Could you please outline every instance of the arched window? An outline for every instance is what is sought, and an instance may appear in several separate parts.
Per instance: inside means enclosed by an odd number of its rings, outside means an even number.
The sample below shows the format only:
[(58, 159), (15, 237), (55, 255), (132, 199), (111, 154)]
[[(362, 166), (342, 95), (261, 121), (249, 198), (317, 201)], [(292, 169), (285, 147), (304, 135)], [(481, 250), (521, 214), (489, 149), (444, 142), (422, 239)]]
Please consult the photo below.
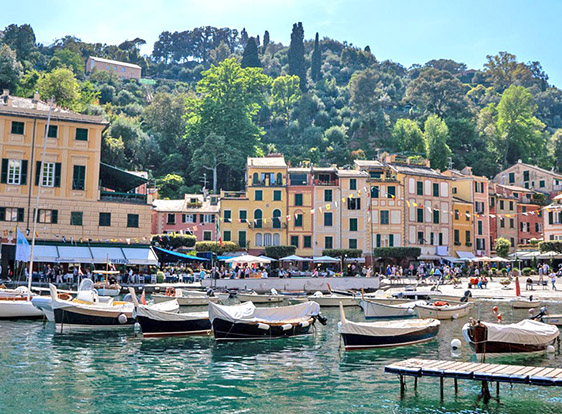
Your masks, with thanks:
[(256, 233), (255, 238), (255, 246), (257, 247), (261, 247), (263, 244), (263, 237), (261, 233)]
[(254, 173), (253, 176), (253, 180), (252, 185), (254, 185), (254, 186), (259, 184), (259, 177), (258, 173)]
[(277, 177), (276, 182), (277, 185), (282, 185), (283, 183), (282, 175), (281, 173), (277, 173)]
[(276, 229), (280, 229), (281, 227), (281, 212), (279, 209), (275, 209), (273, 212), (273, 228)]
[(274, 233), (273, 236), (273, 245), (275, 246), (279, 246), (281, 243), (280, 238), (280, 234), (278, 233)]
[(272, 235), (269, 233), (265, 233), (264, 236), (264, 246), (271, 246), (272, 244)]
[(262, 228), (262, 210), (260, 209), (256, 209), (254, 212), (254, 224), (255, 228)]

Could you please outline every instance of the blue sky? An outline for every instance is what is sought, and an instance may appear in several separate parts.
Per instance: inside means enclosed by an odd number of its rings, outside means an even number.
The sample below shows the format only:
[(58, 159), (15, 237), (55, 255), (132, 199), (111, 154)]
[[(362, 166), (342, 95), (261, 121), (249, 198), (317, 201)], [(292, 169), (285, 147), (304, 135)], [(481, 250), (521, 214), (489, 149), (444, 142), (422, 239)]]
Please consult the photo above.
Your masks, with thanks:
[(407, 66), (438, 58), (449, 58), (466, 63), (470, 68), (481, 68), (487, 56), (504, 50), (515, 54), (521, 62), (539, 60), (555, 85), (562, 86), (562, 58), (560, 53), (562, 1), (552, 0), (531, 1), (519, 0), (456, 1), (452, 0), (346, 0), (209, 0), (203, 1), (183, 0), (95, 0), (89, 4), (74, 0), (22, 0), (3, 2), (0, 25), (31, 23), (39, 42), (47, 44), (65, 35), (74, 35), (85, 41), (118, 44), (124, 40), (139, 37), (145, 39), (148, 44), (143, 51), (149, 53), (159, 33), (165, 30), (179, 31), (205, 25), (246, 29), (250, 35), (263, 35), (264, 30), (269, 30), (272, 40), (288, 44), (293, 22), (303, 21), (306, 38), (312, 38), (315, 33), (362, 47), (368, 45), (379, 60), (391, 59)]

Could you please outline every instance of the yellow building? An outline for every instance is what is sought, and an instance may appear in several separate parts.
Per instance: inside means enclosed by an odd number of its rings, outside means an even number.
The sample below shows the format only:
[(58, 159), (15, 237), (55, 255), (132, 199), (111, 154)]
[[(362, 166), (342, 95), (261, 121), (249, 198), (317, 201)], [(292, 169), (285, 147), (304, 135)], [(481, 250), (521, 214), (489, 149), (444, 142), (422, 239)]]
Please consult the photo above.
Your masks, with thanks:
[[(13, 97), (6, 90), (0, 98), (0, 153), (2, 160), (0, 187), (0, 224), (3, 246), (13, 244), (16, 226), (29, 234), (33, 227), (33, 215), (37, 192), (41, 191), (38, 215), (37, 235), (40, 242), (53, 241), (126, 241), (134, 243), (138, 240), (147, 243), (150, 235), (151, 211), (146, 194), (134, 194), (130, 192), (146, 182), (144, 178), (101, 163), (101, 148), (102, 132), (108, 124), (100, 117), (79, 114), (59, 108), (53, 109), (48, 132), (46, 127), (49, 107), (36, 96), (32, 99)], [(43, 164), (42, 159), (45, 132), (47, 132), (47, 141)]]
[(452, 206), (453, 204), (453, 253), (460, 258), (470, 258), (474, 256), (475, 248), (473, 241), (474, 232), (473, 231), (474, 227), (473, 204), (470, 202), (457, 197), (453, 197)]
[(313, 197), (312, 174), (311, 168), (288, 168), (287, 205), (289, 219), (287, 222), (288, 244), (296, 247), (296, 254), (300, 256), (313, 256), (313, 215), (311, 211), (313, 208)]
[(351, 170), (344, 170), (340, 169), (337, 173), (338, 174), (340, 190), (340, 199), (338, 202), (340, 213), (340, 221), (339, 225), (340, 233), (340, 244), (335, 248), (352, 249), (359, 249), (365, 254), (370, 254), (368, 245), (369, 239), (368, 212), (369, 194), (369, 190), (367, 186), (368, 175), (365, 171)]

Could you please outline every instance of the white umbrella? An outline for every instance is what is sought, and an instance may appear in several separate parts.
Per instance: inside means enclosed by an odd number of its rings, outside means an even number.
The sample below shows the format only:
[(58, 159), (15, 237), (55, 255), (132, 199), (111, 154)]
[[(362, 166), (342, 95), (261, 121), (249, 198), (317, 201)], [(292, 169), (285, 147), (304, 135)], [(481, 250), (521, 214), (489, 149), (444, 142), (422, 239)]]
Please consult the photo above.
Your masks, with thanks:
[(248, 264), (257, 263), (269, 263), (272, 261), (271, 260), (254, 256), (252, 255), (243, 255), (241, 256), (233, 257), (229, 259), (225, 260), (225, 263), (244, 263)]
[(304, 258), (296, 255), (292, 255), (290, 256), (289, 256), (279, 259), (279, 261), (310, 261), (312, 260), (308, 258)]
[(259, 258), (263, 259), (268, 260), (271, 262), (277, 261), (277, 259), (271, 258), (264, 255), (260, 255)]
[(339, 263), (340, 261), (340, 259), (331, 257), (329, 256), (321, 256), (319, 257), (313, 257), (312, 262), (319, 263)]
[(541, 259), (562, 258), (562, 253), (554, 252), (555, 251), (552, 251), (548, 252), (542, 253), (537, 257)]
[(497, 256), (490, 258), (490, 261), (495, 262), (510, 262), (510, 260)]

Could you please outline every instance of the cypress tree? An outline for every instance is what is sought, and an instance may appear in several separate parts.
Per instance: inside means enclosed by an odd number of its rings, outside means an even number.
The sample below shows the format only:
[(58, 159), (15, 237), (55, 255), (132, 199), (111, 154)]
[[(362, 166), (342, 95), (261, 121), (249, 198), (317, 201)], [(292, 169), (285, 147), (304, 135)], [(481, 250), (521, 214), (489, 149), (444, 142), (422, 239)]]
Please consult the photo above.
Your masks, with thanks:
[(261, 67), (261, 63), (258, 56), (258, 51), (256, 42), (254, 37), (250, 37), (247, 42), (243, 54), (241, 64), (242, 68), (251, 67)]
[(248, 34), (245, 28), (243, 28), (240, 34), (240, 43), (242, 47), (246, 47), (246, 45), (249, 39), (248, 36)]
[(364, 49), (365, 52), (371, 53), (371, 50), (369, 45), (367, 45)]
[(263, 53), (265, 53), (268, 45), (270, 42), (270, 36), (268, 31), (266, 30), (264, 33), (263, 40), (263, 44), (262, 49)]
[(314, 47), (311, 60), (311, 77), (315, 82), (321, 79), (321, 52), (319, 44), (319, 35), (317, 31), (315, 38)]
[(289, 74), (298, 76), (300, 80), (300, 87), (303, 92), (306, 91), (306, 71), (305, 60), (304, 37), (304, 31), (302, 23), (294, 23), (291, 35), (291, 40), (288, 54)]

